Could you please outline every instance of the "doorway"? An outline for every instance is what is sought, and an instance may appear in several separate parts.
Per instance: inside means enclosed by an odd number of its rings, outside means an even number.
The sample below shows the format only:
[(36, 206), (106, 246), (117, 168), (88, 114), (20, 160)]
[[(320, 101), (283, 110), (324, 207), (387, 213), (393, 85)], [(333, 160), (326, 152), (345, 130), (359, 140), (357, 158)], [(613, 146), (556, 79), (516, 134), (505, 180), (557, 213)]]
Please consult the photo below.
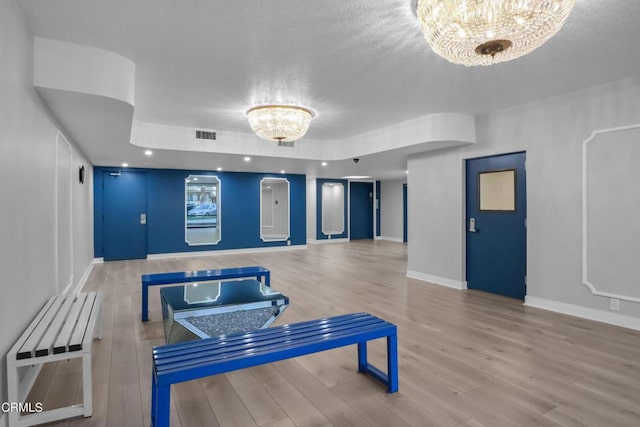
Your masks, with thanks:
[(105, 171), (103, 179), (104, 190), (103, 195), (103, 255), (105, 261), (136, 259), (145, 259), (147, 254), (146, 205), (146, 174), (141, 172), (125, 171)]
[(526, 152), (508, 154), (466, 160), (466, 269), (467, 287), (523, 300), (526, 293), (526, 173), (525, 167)]
[(408, 191), (407, 193), (408, 188), (406, 183), (404, 183), (403, 186), (403, 243), (407, 243), (408, 241), (408, 195), (407, 197)]
[(350, 240), (373, 239), (373, 182), (350, 182)]

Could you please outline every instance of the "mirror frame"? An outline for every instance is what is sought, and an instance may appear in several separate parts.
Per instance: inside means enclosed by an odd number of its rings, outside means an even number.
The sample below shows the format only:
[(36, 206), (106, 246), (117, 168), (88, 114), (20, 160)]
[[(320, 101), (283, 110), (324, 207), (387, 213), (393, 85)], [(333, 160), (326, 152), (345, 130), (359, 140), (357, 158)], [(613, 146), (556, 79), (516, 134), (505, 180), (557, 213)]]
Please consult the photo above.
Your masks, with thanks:
[[(260, 239), (264, 242), (289, 241), (290, 237), (290, 212), (291, 208), (290, 187), (290, 183), (287, 178), (275, 177), (263, 177), (260, 181), (260, 214), (259, 219)], [(268, 180), (269, 181), (284, 181), (287, 186), (287, 210), (286, 225), (287, 223), (286, 237), (282, 237), (274, 238), (265, 237), (263, 233), (262, 221), (263, 215), (263, 193), (262, 189), (263, 187), (263, 183)]]
[[(221, 179), (216, 175), (195, 175), (191, 174), (184, 178), (184, 196), (183, 200), (184, 224), (184, 230), (185, 234), (184, 237), (185, 243), (189, 246), (201, 246), (216, 245), (222, 240), (221, 217)], [(187, 223), (188, 219), (186, 207), (187, 199), (187, 185), (195, 178), (215, 179), (217, 181), (216, 200), (216, 216), (217, 240), (211, 242), (201, 243), (191, 243), (188, 239), (188, 225)]]
[(327, 236), (344, 234), (345, 230), (344, 212), (345, 206), (344, 198), (345, 194), (345, 185), (341, 182), (326, 182), (322, 184), (321, 188), (322, 193), (324, 193), (325, 187), (327, 188), (340, 185), (342, 188), (342, 195), (341, 199), (342, 209), (339, 214), (342, 219), (342, 230), (327, 230), (325, 227), (325, 205), (324, 201), (323, 194), (321, 194), (322, 207), (321, 209), (322, 233)]

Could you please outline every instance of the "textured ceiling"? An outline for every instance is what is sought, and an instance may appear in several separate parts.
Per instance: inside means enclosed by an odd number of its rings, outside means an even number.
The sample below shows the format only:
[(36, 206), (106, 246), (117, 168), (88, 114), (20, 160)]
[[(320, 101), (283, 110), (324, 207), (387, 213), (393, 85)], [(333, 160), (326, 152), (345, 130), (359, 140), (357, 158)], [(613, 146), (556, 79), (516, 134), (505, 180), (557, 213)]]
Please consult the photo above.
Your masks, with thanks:
[(640, 2), (636, 0), (579, 0), (564, 27), (551, 41), (526, 57), (493, 66), (469, 68), (449, 63), (434, 54), (423, 39), (411, 0), (313, 0), (245, 0), (223, 1), (201, 0), (108, 0), (20, 0), (28, 25), (35, 35), (102, 48), (129, 58), (136, 66), (135, 119), (148, 122), (250, 133), (243, 111), (253, 104), (281, 102), (306, 105), (317, 112), (307, 136), (314, 139), (335, 139), (349, 137), (430, 113), (451, 112), (478, 114), (640, 73)]

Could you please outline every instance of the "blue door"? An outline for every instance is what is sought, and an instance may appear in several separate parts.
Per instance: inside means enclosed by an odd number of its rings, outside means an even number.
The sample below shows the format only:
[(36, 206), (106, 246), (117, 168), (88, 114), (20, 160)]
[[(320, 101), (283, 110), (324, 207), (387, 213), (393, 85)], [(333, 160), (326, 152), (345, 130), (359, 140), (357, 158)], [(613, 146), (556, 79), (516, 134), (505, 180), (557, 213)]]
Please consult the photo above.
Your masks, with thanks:
[(524, 300), (526, 293), (526, 177), (525, 164), (526, 152), (466, 160), (466, 267), (467, 285), (469, 289), (476, 289)]
[(104, 261), (134, 259), (145, 259), (147, 255), (146, 208), (146, 173), (124, 171), (118, 172), (109, 172), (105, 171), (103, 179), (104, 190), (103, 195), (103, 240), (104, 244), (103, 253)]
[(350, 182), (350, 240), (367, 239), (373, 239), (373, 183), (367, 182)]
[(408, 212), (407, 189), (407, 184), (403, 184), (403, 241), (404, 243), (408, 242)]

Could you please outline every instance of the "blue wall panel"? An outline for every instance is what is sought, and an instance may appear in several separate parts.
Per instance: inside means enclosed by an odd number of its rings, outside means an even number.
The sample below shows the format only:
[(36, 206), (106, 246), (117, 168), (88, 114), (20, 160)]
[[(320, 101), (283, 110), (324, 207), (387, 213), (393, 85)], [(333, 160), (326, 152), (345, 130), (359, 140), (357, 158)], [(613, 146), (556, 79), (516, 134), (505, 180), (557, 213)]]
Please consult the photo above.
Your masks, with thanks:
[[(290, 237), (291, 245), (306, 245), (306, 175), (229, 172), (214, 173), (202, 171), (155, 169), (130, 169), (128, 170), (142, 170), (147, 172), (147, 229), (149, 254), (233, 249), (280, 246), (285, 246), (287, 242), (263, 242), (260, 238), (260, 180), (265, 177), (288, 178), (290, 185)], [(189, 246), (185, 241), (185, 222), (184, 192), (185, 178), (189, 175), (213, 175), (220, 179), (220, 203), (221, 241), (216, 245)], [(103, 257), (103, 228), (102, 224), (103, 202), (102, 180), (104, 171), (117, 171), (121, 168), (94, 167), (94, 251), (96, 257)]]
[(325, 183), (341, 183), (344, 187), (344, 232), (341, 234), (337, 234), (331, 235), (332, 239), (337, 238), (348, 238), (348, 228), (349, 224), (348, 219), (348, 190), (349, 192), (348, 180), (336, 179), (316, 179), (316, 186), (316, 240), (323, 240), (328, 239), (327, 235), (323, 234), (322, 229), (322, 185)]

